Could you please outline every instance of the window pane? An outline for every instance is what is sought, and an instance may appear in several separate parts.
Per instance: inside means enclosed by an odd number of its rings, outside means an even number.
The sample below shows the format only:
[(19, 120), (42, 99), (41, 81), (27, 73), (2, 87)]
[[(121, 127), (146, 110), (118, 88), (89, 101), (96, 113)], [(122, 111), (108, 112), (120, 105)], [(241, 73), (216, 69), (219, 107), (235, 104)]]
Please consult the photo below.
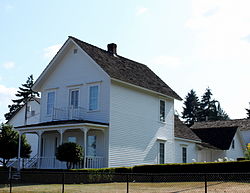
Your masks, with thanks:
[(71, 93), (70, 105), (74, 108), (77, 108), (78, 106), (79, 94), (79, 90), (72, 90)]
[(165, 148), (164, 147), (164, 143), (160, 143), (159, 146), (159, 162), (160, 164), (164, 164), (164, 154)]
[(186, 147), (182, 147), (182, 159), (183, 163), (187, 163), (187, 148)]
[(47, 96), (47, 113), (48, 115), (52, 114), (52, 113), (54, 106), (55, 96), (55, 92), (49, 92)]
[(160, 121), (161, 121), (165, 122), (165, 101), (161, 100), (160, 100)]
[(94, 86), (91, 86), (89, 90), (89, 110), (97, 110), (98, 108), (98, 85)]
[(68, 137), (68, 142), (71, 142), (76, 143), (76, 137)]
[(90, 156), (96, 156), (96, 136), (88, 136), (87, 139), (87, 155)]

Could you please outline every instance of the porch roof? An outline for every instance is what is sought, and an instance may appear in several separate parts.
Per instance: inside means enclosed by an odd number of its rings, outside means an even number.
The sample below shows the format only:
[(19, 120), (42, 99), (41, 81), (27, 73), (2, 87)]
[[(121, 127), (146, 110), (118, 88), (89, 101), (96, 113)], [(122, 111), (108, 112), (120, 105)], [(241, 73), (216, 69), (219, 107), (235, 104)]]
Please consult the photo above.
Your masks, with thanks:
[(109, 123), (97, 122), (97, 121), (81, 120), (60, 120), (62, 121), (58, 121), (42, 122), (42, 123), (26, 125), (15, 127), (16, 129), (25, 128), (41, 127), (48, 126), (65, 125), (83, 124), (93, 124), (105, 126), (109, 126)]

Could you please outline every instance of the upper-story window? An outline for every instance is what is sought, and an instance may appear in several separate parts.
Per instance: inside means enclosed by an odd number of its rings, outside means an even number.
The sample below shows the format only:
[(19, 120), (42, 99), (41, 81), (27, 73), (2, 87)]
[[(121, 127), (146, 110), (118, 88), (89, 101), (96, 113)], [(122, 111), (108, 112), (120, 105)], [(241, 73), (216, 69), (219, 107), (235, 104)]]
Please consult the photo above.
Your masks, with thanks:
[(165, 122), (165, 101), (164, 100), (160, 100), (160, 110), (159, 108), (160, 112), (160, 121)]
[(74, 108), (77, 108), (79, 105), (79, 90), (75, 89), (74, 90), (70, 90), (70, 106)]
[(47, 97), (47, 115), (51, 115), (53, 111), (55, 100), (55, 93), (53, 90), (52, 92), (48, 92)]
[(89, 86), (89, 110), (91, 111), (98, 110), (99, 94), (99, 85), (92, 85), (94, 86)]

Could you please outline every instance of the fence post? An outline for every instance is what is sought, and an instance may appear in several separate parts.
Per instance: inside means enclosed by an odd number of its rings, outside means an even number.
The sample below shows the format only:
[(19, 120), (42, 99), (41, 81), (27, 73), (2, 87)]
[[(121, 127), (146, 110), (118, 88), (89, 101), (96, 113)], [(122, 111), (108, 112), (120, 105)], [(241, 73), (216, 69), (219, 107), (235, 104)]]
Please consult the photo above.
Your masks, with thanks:
[(64, 193), (64, 189), (65, 181), (65, 173), (63, 171), (62, 178), (62, 193)]
[[(9, 183), (10, 185), (10, 193), (12, 193), (12, 174), (10, 173)], [(10, 172), (11, 172), (11, 171), (10, 170)]]
[(204, 174), (205, 186), (205, 193), (207, 193), (207, 174)]
[(129, 193), (129, 174), (127, 174), (127, 193)]
[(10, 193), (12, 192), (12, 171), (10, 166), (9, 171), (9, 179), (10, 189)]

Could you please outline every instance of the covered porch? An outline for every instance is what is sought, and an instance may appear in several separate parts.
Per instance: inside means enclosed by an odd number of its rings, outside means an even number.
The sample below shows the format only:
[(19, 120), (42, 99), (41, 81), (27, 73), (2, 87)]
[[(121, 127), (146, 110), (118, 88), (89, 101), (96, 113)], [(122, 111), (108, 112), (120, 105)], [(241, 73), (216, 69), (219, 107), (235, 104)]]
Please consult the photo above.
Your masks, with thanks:
[[(18, 153), (18, 168), (27, 168), (50, 169), (66, 169), (66, 162), (62, 162), (56, 159), (56, 150), (58, 146), (66, 142), (73, 142), (78, 144), (82, 146), (83, 150), (83, 160), (75, 165), (74, 164), (74, 168), (99, 168), (108, 167), (108, 123), (102, 123), (89, 121), (77, 120), (71, 120), (67, 121), (56, 121), (37, 124), (31, 125), (22, 126), (17, 128), (20, 136), (27, 133), (32, 133), (38, 136), (38, 152), (35, 156), (28, 159), (20, 159), (20, 147)], [(19, 140), (19, 144), (21, 143)]]

